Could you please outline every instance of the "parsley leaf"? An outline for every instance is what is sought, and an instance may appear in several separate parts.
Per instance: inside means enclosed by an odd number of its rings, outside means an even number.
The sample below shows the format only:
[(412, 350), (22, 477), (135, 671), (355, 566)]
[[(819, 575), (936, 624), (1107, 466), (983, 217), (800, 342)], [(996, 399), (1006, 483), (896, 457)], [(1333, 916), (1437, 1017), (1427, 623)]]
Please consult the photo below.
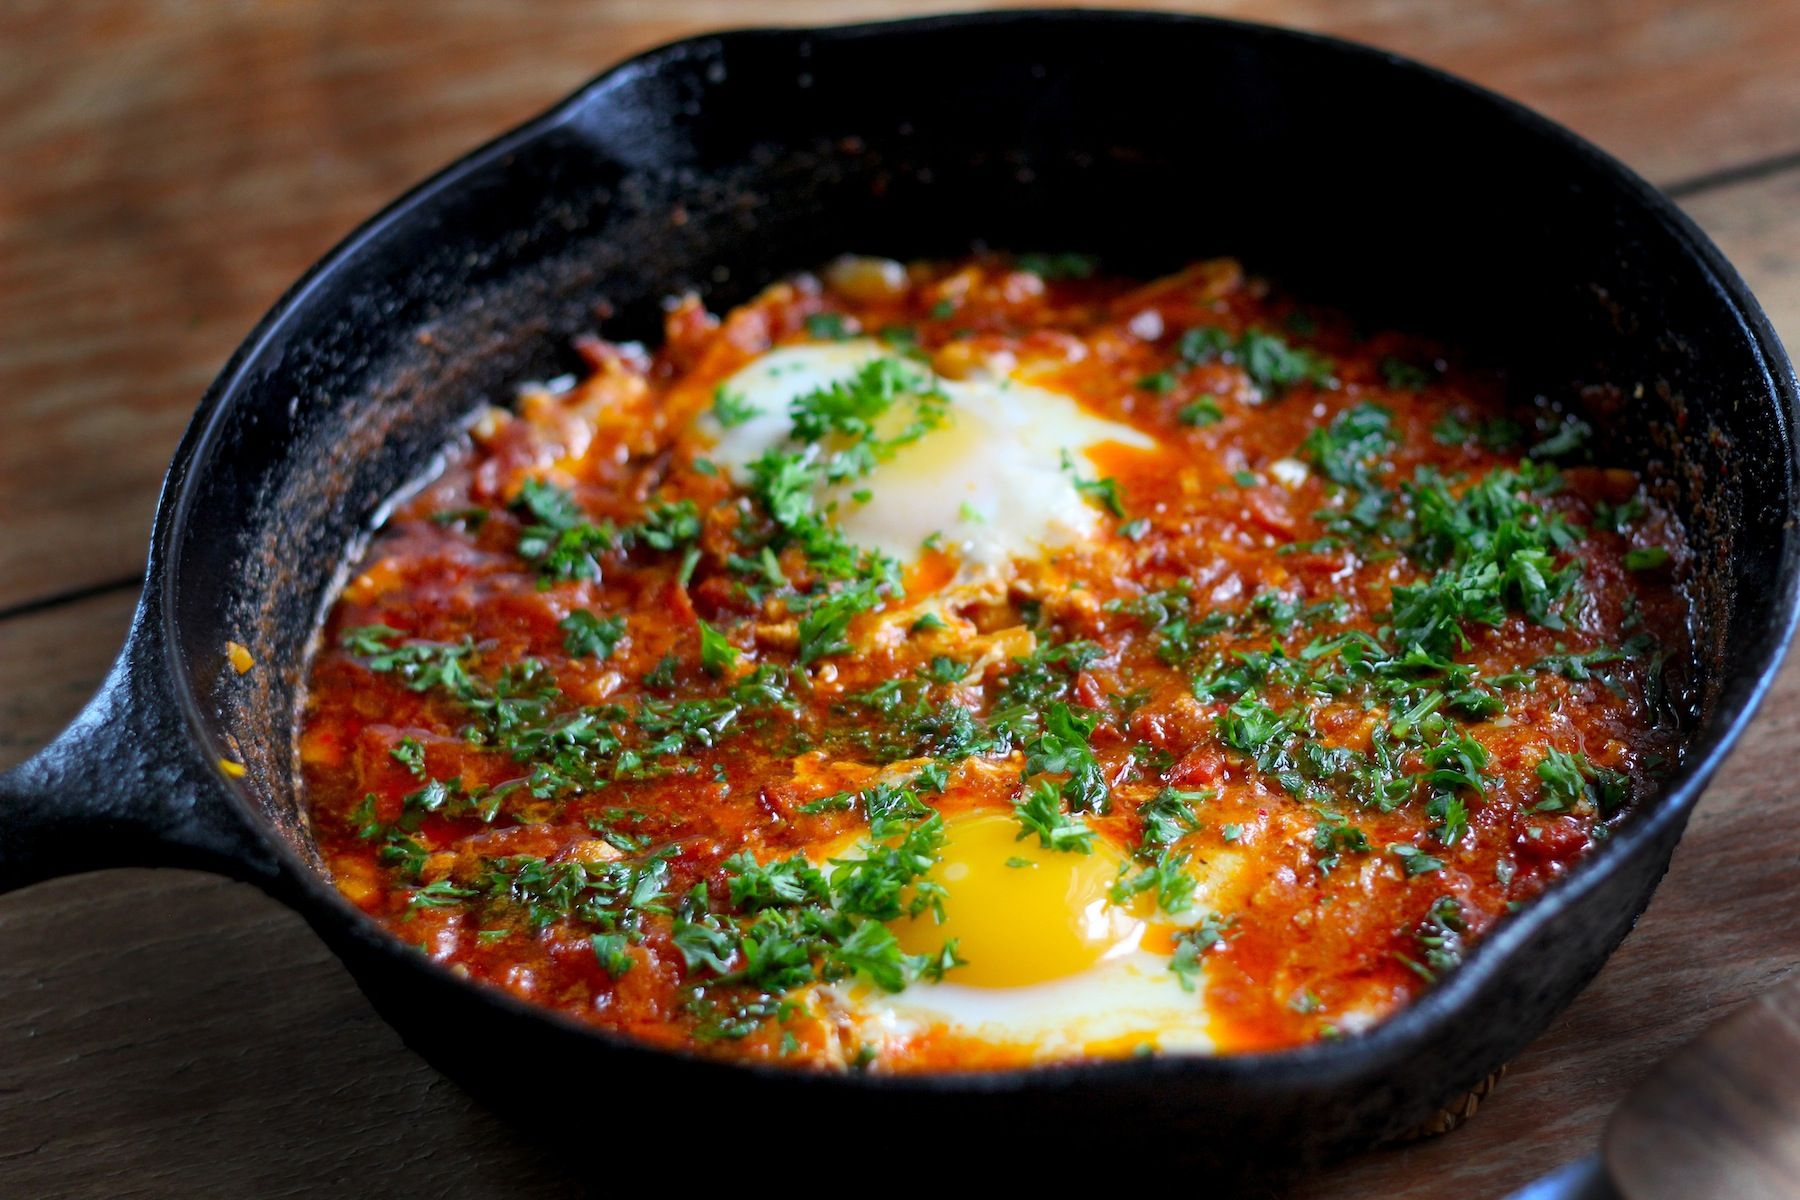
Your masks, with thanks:
[(599, 617), (587, 610), (577, 609), (572, 611), (557, 624), (564, 633), (564, 649), (573, 657), (592, 657), (603, 660), (612, 656), (626, 631), (626, 621), (623, 616)]
[(1042, 847), (1059, 851), (1069, 851), (1087, 854), (1092, 852), (1093, 831), (1077, 817), (1063, 811), (1060, 793), (1055, 784), (1043, 779), (1029, 789), (1025, 798), (1014, 805), (1014, 813), (1021, 826), (1018, 841), (1036, 834)]
[(1194, 427), (1202, 427), (1216, 424), (1223, 420), (1223, 412), (1216, 398), (1210, 394), (1202, 394), (1177, 411), (1177, 420), (1184, 425)]
[(1260, 390), (1267, 394), (1277, 395), (1303, 383), (1318, 387), (1329, 387), (1334, 383), (1333, 368), (1329, 359), (1310, 349), (1292, 345), (1280, 335), (1251, 329), (1235, 337), (1217, 327), (1196, 327), (1185, 332), (1178, 342), (1178, 351), (1188, 363), (1221, 362), (1239, 364)]
[(1224, 945), (1230, 931), (1236, 924), (1236, 917), (1222, 917), (1214, 912), (1196, 926), (1179, 931), (1175, 936), (1176, 949), (1169, 966), (1170, 970), (1175, 973), (1184, 991), (1195, 992), (1201, 969), (1201, 959), (1203, 955)]
[(723, 428), (730, 428), (744, 424), (757, 415), (757, 409), (741, 394), (729, 390), (722, 383), (715, 391), (711, 410), (714, 417)]
[(1338, 413), (1327, 426), (1314, 429), (1302, 444), (1300, 452), (1329, 479), (1339, 484), (1364, 490), (1375, 488), (1379, 456), (1395, 443), (1391, 412), (1378, 404), (1362, 403)]
[(739, 652), (722, 634), (703, 621), (697, 622), (700, 639), (702, 667), (711, 675), (720, 676), (732, 669), (738, 660)]

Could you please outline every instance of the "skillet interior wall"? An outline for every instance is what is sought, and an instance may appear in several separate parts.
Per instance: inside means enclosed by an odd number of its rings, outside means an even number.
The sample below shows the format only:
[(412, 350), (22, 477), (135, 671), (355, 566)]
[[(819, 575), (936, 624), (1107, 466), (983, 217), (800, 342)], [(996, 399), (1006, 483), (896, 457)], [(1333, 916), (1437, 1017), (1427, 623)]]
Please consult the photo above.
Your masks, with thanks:
[[(303, 847), (290, 744), (307, 643), (341, 559), (395, 487), (423, 471), (473, 406), (570, 367), (568, 339), (601, 323), (609, 336), (655, 340), (663, 297), (694, 287), (718, 311), (784, 274), (848, 250), (905, 256), (959, 254), (972, 244), (1101, 252), (1116, 269), (1150, 273), (1210, 254), (1232, 253), (1307, 297), (1448, 338), (1512, 369), (1521, 388), (1569, 398), (1585, 383), (1611, 387), (1587, 398), (1609, 454), (1649, 468), (1684, 514), (1700, 558), (1694, 593), (1709, 679), (1748, 686), (1734, 661), (1775, 605), (1779, 517), (1792, 484), (1780, 454), (1724, 461), (1731, 443), (1786, 446), (1788, 430), (1767, 427), (1763, 365), (1711, 282), (1662, 225), (1625, 209), (1628, 199), (1583, 151), (1426, 74), (1391, 71), (1383, 59), (1271, 31), (1147, 18), (1095, 29), (1040, 15), (999, 17), (944, 39), (930, 21), (884, 31), (739, 35), (682, 44), (625, 67), (582, 97), (556, 126), (482, 154), (373, 229), (360, 250), (321, 276), (256, 354), (195, 478), (194, 527), (176, 548), (177, 647), (220, 734), (231, 733), (275, 822)], [(242, 679), (222, 669), (225, 639), (249, 643), (262, 666)]]

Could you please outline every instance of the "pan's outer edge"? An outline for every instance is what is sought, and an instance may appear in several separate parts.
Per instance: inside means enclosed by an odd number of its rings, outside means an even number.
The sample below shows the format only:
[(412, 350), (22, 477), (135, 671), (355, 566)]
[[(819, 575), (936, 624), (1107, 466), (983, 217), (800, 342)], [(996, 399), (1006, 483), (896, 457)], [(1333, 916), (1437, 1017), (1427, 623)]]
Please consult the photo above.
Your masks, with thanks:
[[(1077, 22), (1091, 19), (1172, 24), (1199, 22), (1236, 29), (1249, 37), (1303, 41), (1378, 60), (1498, 104), (1512, 120), (1577, 152), (1609, 174), (1701, 264), (1756, 347), (1788, 441), (1800, 413), (1800, 386), (1769, 323), (1737, 274), (1694, 224), (1654, 188), (1598, 149), (1519, 104), (1401, 56), (1318, 35), (1232, 21), (1169, 14), (1015, 10), (817, 29), (751, 29), (705, 34), (646, 52), (614, 67), (542, 114), (485, 145), (420, 184), (357, 229), (290, 288), (239, 347), (203, 399), (179, 447), (159, 499), (146, 586), (158, 590), (163, 626), (147, 633), (161, 638), (182, 736), (207, 749), (210, 735), (168, 624), (176, 611), (174, 564), (188, 520), (193, 476), (256, 358), (321, 283), (392, 225), (406, 220), (442, 192), (605, 100), (610, 90), (719, 39), (819, 39), (871, 37), (902, 24), (921, 31), (1028, 20)], [(1677, 834), (1705, 783), (1742, 733), (1773, 677), (1794, 632), (1800, 540), (1790, 534), (1782, 560), (1783, 593), (1757, 675), (1733, 681), (1700, 750), (1637, 822), (1492, 936), (1446, 982), (1373, 1032), (1359, 1038), (1270, 1055), (1201, 1059), (1164, 1058), (1084, 1065), (1052, 1071), (1011, 1071), (920, 1077), (816, 1076), (816, 1087), (1003, 1093), (1029, 1088), (1080, 1088), (1093, 1078), (1199, 1072), (1272, 1090), (1291, 1082), (1357, 1078), (1373, 1064), (1404, 1054), (1445, 1021), (1536, 932), (1605, 881), (1626, 856)], [(380, 932), (265, 827), (263, 832), (281, 860), (281, 878), (271, 889), (330, 934), (449, 981), (449, 973)], [(489, 1004), (633, 1051), (640, 1048), (498, 992), (484, 995)], [(795, 1080), (792, 1071), (734, 1066), (727, 1070)], [(241, 792), (217, 779), (251, 810)], [(1790, 468), (1789, 508), (1797, 485)]]

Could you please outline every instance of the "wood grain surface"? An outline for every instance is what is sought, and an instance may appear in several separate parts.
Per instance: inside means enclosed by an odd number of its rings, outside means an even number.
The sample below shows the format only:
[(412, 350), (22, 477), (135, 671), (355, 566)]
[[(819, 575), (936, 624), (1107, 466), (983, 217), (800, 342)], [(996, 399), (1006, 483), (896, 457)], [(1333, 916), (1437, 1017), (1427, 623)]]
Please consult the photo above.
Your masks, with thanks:
[(1626, 1098), (1606, 1125), (1602, 1150), (1609, 1175), (1632, 1200), (1686, 1200), (1698, 1196), (1723, 1196), (1738, 1200), (1791, 1200), (1800, 1193), (1800, 1053), (1800, 981), (1790, 978), (1663, 1060)]
[[(960, 6), (839, 1), (626, 0), (522, 5), (80, 3), (13, 3), (0, 6), (0, 509), (0, 766), (21, 759), (72, 714), (109, 662), (128, 616), (160, 475), (198, 396), (239, 339), (292, 278), (362, 217), (458, 152), (542, 108), (624, 54), (703, 27), (857, 19)], [(579, 1194), (592, 1166), (548, 1161), (407, 1052), (299, 920), (249, 888), (183, 872), (116, 871), (46, 884), (0, 900), (0, 1196), (558, 1196)], [(1515, 96), (1597, 140), (1676, 194), (1744, 272), (1788, 338), (1800, 337), (1800, 5), (1783, 0), (1479, 0), (1240, 0), (1207, 10), (1346, 34), (1434, 62)], [(1790, 660), (1764, 712), (1703, 801), (1650, 912), (1600, 977), (1458, 1133), (1349, 1161), (1298, 1188), (1303, 1197), (1493, 1197), (1594, 1146), (1605, 1114), (1658, 1057), (1786, 974), (1800, 958), (1800, 906), (1790, 902), (1800, 825), (1786, 818), (1800, 718), (1800, 664)]]

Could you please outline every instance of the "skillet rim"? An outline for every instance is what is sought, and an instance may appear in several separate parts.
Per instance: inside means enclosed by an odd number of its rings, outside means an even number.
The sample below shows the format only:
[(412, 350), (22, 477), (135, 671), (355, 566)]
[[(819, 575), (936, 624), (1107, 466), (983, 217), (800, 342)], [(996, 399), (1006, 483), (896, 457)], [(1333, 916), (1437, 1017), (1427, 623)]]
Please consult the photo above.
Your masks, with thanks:
[[(1780, 435), (1770, 443), (1788, 450), (1786, 508), (1791, 518), (1800, 515), (1800, 465), (1792, 452), (1800, 415), (1800, 381), (1759, 303), (1717, 247), (1667, 196), (1605, 150), (1517, 101), (1410, 57), (1330, 35), (1269, 24), (1188, 13), (1079, 8), (1026, 8), (815, 26), (750, 26), (703, 32), (652, 47), (623, 59), (541, 113), (463, 155), (410, 189), (354, 229), (301, 276), (247, 334), (202, 398), (164, 477), (149, 550), (145, 599), (160, 609), (142, 632), (158, 640), (175, 706), (186, 726), (183, 749), (224, 750), (198, 701), (188, 663), (179, 656), (177, 570), (201, 467), (263, 352), (329, 277), (416, 210), (515, 151), (576, 119), (611, 90), (724, 42), (776, 44), (877, 38), (893, 30), (948, 35), (962, 29), (1038, 23), (1208, 27), (1268, 45), (1303, 45), (1413, 76), (1484, 104), (1537, 141), (1553, 143), (1610, 179), (1620, 200), (1650, 217), (1705, 277), (1714, 296), (1728, 308), (1752, 351)], [(1364, 1034), (1282, 1050), (1220, 1055), (1170, 1052), (1139, 1058), (1088, 1060), (995, 1070), (889, 1074), (823, 1071), (711, 1058), (686, 1049), (663, 1049), (526, 1001), (498, 987), (462, 978), (409, 946), (351, 904), (322, 871), (305, 862), (269, 820), (248, 787), (212, 772), (198, 773), (222, 789), (276, 863), (274, 876), (257, 881), (315, 924), (325, 920), (360, 946), (466, 992), (506, 1014), (597, 1041), (613, 1052), (650, 1061), (673, 1061), (738, 1080), (760, 1079), (790, 1087), (940, 1093), (1001, 1094), (1183, 1076), (1271, 1089), (1300, 1081), (1323, 1087), (1403, 1056), (1450, 1023), (1491, 977), (1510, 968), (1526, 942), (1603, 883), (1631, 852), (1687, 819), (1707, 783), (1744, 733), (1782, 664), (1800, 618), (1800, 527), (1789, 519), (1779, 561), (1780, 592), (1754, 678), (1720, 700), (1691, 747), (1693, 754), (1631, 822), (1480, 941), (1458, 970)]]

